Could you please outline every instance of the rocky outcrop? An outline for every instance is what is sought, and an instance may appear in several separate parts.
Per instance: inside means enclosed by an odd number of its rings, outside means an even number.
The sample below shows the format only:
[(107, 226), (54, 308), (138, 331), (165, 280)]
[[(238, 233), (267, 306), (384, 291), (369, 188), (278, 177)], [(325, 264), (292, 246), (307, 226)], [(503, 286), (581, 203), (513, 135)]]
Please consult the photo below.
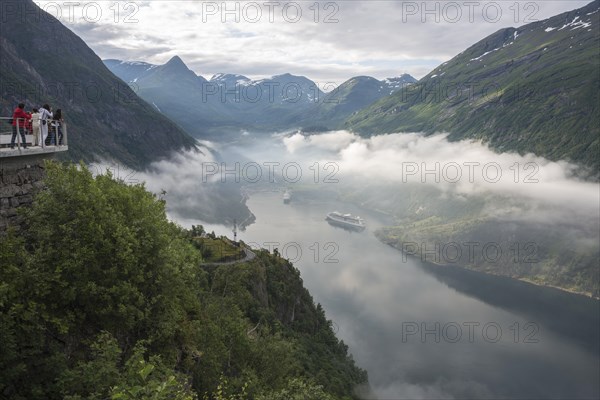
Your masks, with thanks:
[(40, 161), (32, 164), (21, 163), (7, 164), (9, 165), (0, 164), (0, 234), (5, 233), (8, 227), (12, 227), (16, 230), (21, 230), (22, 218), (19, 214), (18, 209), (32, 204), (34, 195), (44, 187), (43, 179), (45, 174), (44, 166)]

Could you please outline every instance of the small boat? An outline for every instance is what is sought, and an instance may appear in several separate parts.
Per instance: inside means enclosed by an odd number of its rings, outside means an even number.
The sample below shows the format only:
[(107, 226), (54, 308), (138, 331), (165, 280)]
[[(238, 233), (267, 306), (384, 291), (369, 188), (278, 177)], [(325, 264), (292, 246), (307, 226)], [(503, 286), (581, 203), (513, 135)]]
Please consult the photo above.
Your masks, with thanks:
[(327, 214), (326, 219), (330, 224), (335, 225), (340, 227), (354, 230), (359, 231), (363, 231), (366, 227), (364, 221), (361, 217), (357, 216), (353, 216), (350, 214), (342, 214), (336, 211)]
[(284, 204), (289, 204), (291, 201), (291, 193), (287, 190), (286, 190), (283, 195), (283, 200)]

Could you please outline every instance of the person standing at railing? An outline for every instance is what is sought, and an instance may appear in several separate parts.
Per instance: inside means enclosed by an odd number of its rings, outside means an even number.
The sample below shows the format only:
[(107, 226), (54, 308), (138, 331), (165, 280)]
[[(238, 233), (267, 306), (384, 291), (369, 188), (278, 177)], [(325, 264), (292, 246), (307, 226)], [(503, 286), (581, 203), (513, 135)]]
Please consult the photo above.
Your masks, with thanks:
[(48, 127), (49, 121), (54, 117), (51, 111), (51, 107), (47, 104), (45, 104), (39, 109), (40, 129), (41, 133), (42, 143), (45, 143), (48, 135)]
[(40, 129), (40, 116), (39, 112), (37, 108), (33, 108), (31, 116), (32, 116), (31, 123), (34, 144), (35, 146), (39, 146), (41, 142), (40, 137), (41, 132)]
[(29, 119), (25, 121), (25, 134), (27, 135), (31, 135), (32, 129), (32, 116), (31, 118), (32, 113), (30, 112), (26, 112), (29, 117), (30, 117)]
[(50, 143), (55, 145), (57, 144), (62, 145), (62, 142), (63, 136), (61, 124), (62, 124), (62, 113), (61, 109), (57, 109), (53, 114), (52, 126), (53, 132), (53, 142), (55, 143)]
[(25, 104), (19, 103), (16, 109), (14, 110), (12, 120), (12, 135), (10, 147), (13, 150), (15, 145), (15, 140), (19, 132), (22, 140), (23, 148), (27, 148), (25, 132), (27, 123), (27, 121), (31, 119), (31, 116), (24, 111)]

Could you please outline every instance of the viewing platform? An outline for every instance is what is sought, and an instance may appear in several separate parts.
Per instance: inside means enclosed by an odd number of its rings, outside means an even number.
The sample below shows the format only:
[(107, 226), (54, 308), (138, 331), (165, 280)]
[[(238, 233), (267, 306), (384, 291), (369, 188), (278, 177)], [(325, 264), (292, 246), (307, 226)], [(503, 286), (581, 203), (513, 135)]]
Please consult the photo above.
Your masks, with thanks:
[[(33, 132), (31, 127), (22, 127), (17, 125), (17, 134), (15, 140), (14, 148), (11, 148), (11, 142), (13, 133), (12, 118), (8, 117), (0, 117), (0, 162), (5, 165), (12, 162), (19, 162), (19, 163), (32, 161), (43, 158), (51, 158), (58, 153), (68, 151), (68, 136), (67, 123), (63, 121), (60, 122), (60, 133), (52, 124), (53, 121), (47, 121), (48, 131), (48, 141), (43, 140), (42, 133), (42, 129), (38, 129), (38, 132)], [(22, 131), (25, 135), (25, 147), (21, 136)]]

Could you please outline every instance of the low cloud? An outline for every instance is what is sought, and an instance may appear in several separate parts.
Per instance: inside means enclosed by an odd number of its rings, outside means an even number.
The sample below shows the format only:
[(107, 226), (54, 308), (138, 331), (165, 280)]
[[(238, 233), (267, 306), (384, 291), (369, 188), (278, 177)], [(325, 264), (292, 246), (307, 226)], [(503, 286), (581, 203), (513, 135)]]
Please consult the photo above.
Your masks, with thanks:
[[(334, 131), (316, 135), (296, 133), (266, 135), (251, 134), (240, 137), (240, 142), (226, 145), (203, 142), (207, 150), (202, 153), (192, 152), (175, 154), (171, 159), (153, 163), (147, 171), (134, 173), (135, 180), (145, 182), (149, 190), (155, 193), (166, 192), (170, 212), (177, 217), (203, 220), (214, 223), (228, 214), (223, 198), (236, 199), (227, 203), (229, 207), (244, 201), (239, 191), (243, 187), (253, 189), (265, 184), (285, 185), (295, 183), (297, 175), (301, 175), (299, 182), (311, 184), (336, 183), (331, 188), (344, 190), (371, 187), (383, 190), (426, 191), (455, 202), (483, 199), (486, 205), (483, 212), (486, 216), (506, 220), (522, 220), (547, 224), (558, 223), (588, 228), (584, 232), (594, 231), (600, 224), (600, 191), (596, 182), (590, 182), (577, 178), (579, 166), (563, 161), (554, 162), (532, 154), (496, 153), (486, 145), (475, 141), (449, 142), (444, 134), (429, 136), (417, 133), (393, 134), (364, 138), (347, 131)], [(239, 212), (232, 212), (228, 220), (241, 216)], [(258, 174), (262, 175), (261, 179), (253, 179)]]
[(492, 196), (508, 199), (504, 204), (504, 211), (518, 210), (523, 211), (523, 205), (531, 214), (544, 208), (554, 211), (560, 210), (569, 215), (578, 215), (586, 219), (599, 220), (600, 193), (597, 183), (577, 179), (576, 174), (580, 167), (564, 161), (555, 162), (532, 154), (521, 155), (514, 153), (498, 154), (480, 142), (472, 141), (449, 142), (443, 134), (431, 136), (415, 133), (380, 135), (365, 139), (347, 131), (337, 131), (320, 135), (306, 136), (296, 133), (282, 140), (290, 156), (298, 158), (307, 157), (325, 158), (338, 164), (340, 180), (348, 182), (358, 180), (365, 182), (378, 182), (382, 184), (433, 186), (446, 195), (459, 196)]
[[(556, 224), (547, 230), (578, 245), (572, 251), (597, 251), (599, 215), (598, 183), (582, 181), (576, 177), (579, 166), (565, 162), (553, 162), (533, 155), (497, 154), (481, 143), (468, 141), (448, 142), (444, 135), (396, 134), (364, 138), (347, 131), (335, 131), (317, 135), (306, 135), (291, 132), (274, 134), (250, 133), (227, 145), (202, 142), (208, 149), (204, 153), (186, 152), (156, 163), (144, 172), (119, 171), (117, 175), (127, 182), (144, 182), (149, 190), (160, 195), (165, 190), (169, 216), (183, 225), (211, 223), (231, 226), (234, 217), (239, 224), (247, 213), (240, 190), (273, 191), (288, 185), (282, 172), (283, 165), (297, 163), (304, 173), (301, 185), (313, 184), (315, 167), (322, 172), (325, 163), (335, 163), (338, 167), (335, 177), (340, 183), (327, 186), (320, 175), (319, 188), (339, 190), (343, 195), (366, 189), (375, 196), (386, 197), (388, 189), (426, 193), (456, 202), (482, 198), (488, 206), (482, 212), (488, 216), (506, 221), (523, 220)], [(400, 264), (401, 255), (385, 245), (377, 254), (378, 269), (363, 268), (373, 262), (373, 252), (338, 252), (339, 263), (323, 268), (305, 268), (302, 272), (305, 282), (334, 315), (344, 341), (351, 345), (353, 354), (371, 372), (372, 392), (362, 393), (366, 399), (446, 399), (506, 397), (525, 386), (506, 387), (505, 382), (515, 382), (522, 377), (520, 371), (510, 367), (516, 360), (530, 368), (540, 368), (545, 364), (553, 366), (556, 348), (576, 375), (593, 374), (581, 360), (582, 354), (546, 335), (540, 346), (510, 351), (509, 343), (514, 338), (509, 334), (505, 335), (506, 346), (490, 345), (479, 338), (475, 343), (441, 343), (442, 348), (418, 342), (402, 342), (402, 321), (422, 321), (424, 314), (433, 321), (447, 321), (448, 316), (465, 321), (498, 321), (507, 330), (514, 322), (514, 315), (499, 310), (493, 304), (482, 308), (467, 296), (448, 302), (454, 287), (429, 286), (422, 281), (434, 278), (420, 274), (410, 262)], [(402, 174), (403, 163), (424, 163), (433, 170), (432, 164), (497, 163), (502, 169), (503, 177), (493, 184), (480, 174), (469, 180), (456, 182), (421, 180), (420, 174), (409, 175), (405, 183)], [(217, 173), (205, 181), (202, 176), (207, 164), (234, 171), (236, 163), (242, 166), (252, 163), (259, 165), (278, 163), (276, 179), (272, 181), (248, 182), (247, 177), (227, 175), (224, 182)], [(515, 182), (512, 167), (516, 164), (536, 163), (536, 183)], [(309, 231), (305, 238), (287, 227), (277, 241), (297, 241), (306, 249), (315, 239)], [(484, 369), (463, 355), (468, 351), (483, 355), (497, 363)], [(362, 246), (365, 239), (357, 235), (347, 241)], [(267, 226), (264, 242), (273, 234)], [(218, 233), (230, 234), (229, 228), (222, 227)], [(497, 380), (492, 371), (502, 371)]]
[(113, 162), (101, 162), (90, 167), (94, 173), (104, 173), (108, 170), (114, 177), (123, 181), (128, 184), (134, 184), (143, 183), (148, 191), (167, 201), (167, 212), (170, 219), (188, 228), (193, 224), (231, 224), (235, 218), (241, 225), (252, 222), (252, 215), (245, 204), (245, 200), (240, 191), (240, 185), (233, 180), (224, 183), (214, 179), (209, 179), (207, 174), (203, 172), (207, 166), (218, 165), (218, 154), (215, 149), (208, 147), (210, 142), (201, 142), (202, 151), (192, 150), (174, 154), (171, 158), (153, 163), (145, 171), (134, 171)]

